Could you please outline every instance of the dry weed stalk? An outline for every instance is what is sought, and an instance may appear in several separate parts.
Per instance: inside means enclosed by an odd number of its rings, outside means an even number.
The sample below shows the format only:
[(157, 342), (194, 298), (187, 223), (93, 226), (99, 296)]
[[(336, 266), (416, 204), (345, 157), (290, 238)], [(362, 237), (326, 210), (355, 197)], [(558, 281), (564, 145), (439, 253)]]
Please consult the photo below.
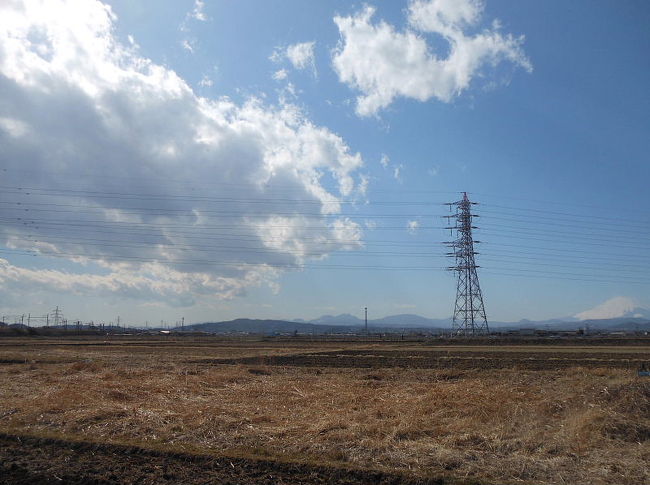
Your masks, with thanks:
[[(351, 466), (405, 470), (421, 475), (450, 475), (499, 482), (640, 484), (650, 482), (646, 465), (650, 460), (650, 384), (623, 370), (574, 368), (560, 371), (491, 370), (473, 371), (397, 369), (319, 369), (257, 365), (201, 365), (183, 363), (193, 358), (237, 353), (252, 356), (260, 349), (192, 349), (168, 354), (166, 349), (143, 348), (130, 355), (125, 349), (75, 350), (76, 362), (56, 364), (16, 364), (0, 366), (0, 427), (2, 431), (63, 436), (150, 446), (170, 446), (174, 449), (305, 461), (343, 463)], [(50, 360), (72, 358), (56, 346), (49, 351)]]

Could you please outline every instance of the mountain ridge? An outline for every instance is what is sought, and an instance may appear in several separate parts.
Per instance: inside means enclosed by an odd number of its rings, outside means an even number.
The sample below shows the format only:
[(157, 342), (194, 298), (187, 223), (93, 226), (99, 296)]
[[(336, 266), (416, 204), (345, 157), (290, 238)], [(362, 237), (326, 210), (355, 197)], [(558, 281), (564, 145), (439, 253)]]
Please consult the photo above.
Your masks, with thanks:
[[(184, 326), (184, 330), (220, 333), (260, 333), (264, 334), (285, 333), (358, 333), (364, 329), (365, 321), (350, 314), (342, 314), (337, 316), (327, 315), (309, 321), (241, 318), (227, 321), (198, 323)], [(632, 331), (637, 330), (650, 331), (650, 318), (619, 317), (606, 319), (572, 320), (555, 319), (540, 321), (521, 320), (517, 322), (489, 322), (492, 331), (506, 331), (522, 329), (530, 330), (567, 331), (583, 330), (602, 331)], [(412, 314), (402, 314), (368, 320), (369, 330), (376, 332), (397, 332), (405, 330), (443, 332), (451, 328), (452, 319), (432, 319)]]

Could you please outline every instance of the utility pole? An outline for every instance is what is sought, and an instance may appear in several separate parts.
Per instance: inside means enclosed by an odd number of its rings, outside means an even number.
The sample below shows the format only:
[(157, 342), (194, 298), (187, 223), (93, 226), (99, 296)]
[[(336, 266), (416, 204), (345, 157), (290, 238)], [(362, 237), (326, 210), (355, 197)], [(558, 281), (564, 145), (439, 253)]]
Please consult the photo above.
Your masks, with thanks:
[(184, 330), (184, 317), (182, 317), (181, 324), (181, 328), (183, 332)]
[(472, 230), (478, 228), (472, 225), (473, 217), (479, 217), (471, 212), (471, 206), (478, 204), (469, 200), (465, 191), (462, 200), (445, 204), (450, 206), (450, 210), (455, 206), (455, 213), (446, 217), (450, 223), (448, 228), (452, 233), (456, 232), (456, 239), (445, 243), (451, 250), (446, 256), (455, 259), (455, 265), (446, 268), (457, 273), (457, 289), (455, 306), (452, 325), (454, 334), (465, 336), (488, 334), (489, 329), (484, 307), (482, 294), (476, 269), (475, 257), (474, 244), (481, 241), (473, 241)]
[(364, 307), (365, 315), (365, 332), (367, 336), (368, 334), (368, 327), (367, 310), (368, 310), (367, 307)]

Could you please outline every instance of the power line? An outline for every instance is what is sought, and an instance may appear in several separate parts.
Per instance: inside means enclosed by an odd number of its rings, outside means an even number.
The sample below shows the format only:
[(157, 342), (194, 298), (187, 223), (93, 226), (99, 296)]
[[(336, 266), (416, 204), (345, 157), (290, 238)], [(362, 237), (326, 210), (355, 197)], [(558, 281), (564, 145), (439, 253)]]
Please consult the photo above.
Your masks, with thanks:
[[(502, 217), (489, 215), (484, 217), (484, 220), (497, 220), (522, 224), (533, 224), (536, 226), (545, 226), (564, 227), (576, 229), (584, 229), (594, 231), (599, 231), (610, 232), (618, 234), (625, 233), (633, 234), (648, 235), (648, 231), (642, 230), (634, 230), (639, 228), (639, 224), (629, 225), (620, 223), (613, 226), (611, 222), (578, 221), (574, 220), (553, 218), (547, 218), (540, 216), (518, 215), (514, 215), (510, 217)], [(509, 216), (510, 214), (499, 212), (492, 213)]]
[[(175, 244), (159, 244), (155, 249), (201, 252), (231, 252), (269, 254), (267, 253), (302, 255), (304, 251), (299, 251), (288, 248), (267, 247), (259, 246), (252, 247), (236, 246), (224, 246), (220, 245), (218, 248), (207, 246), (186, 246)], [(433, 257), (442, 255), (429, 252), (409, 253), (401, 252), (379, 251), (360, 251), (353, 254), (340, 251), (339, 256), (348, 254), (356, 256), (370, 255), (373, 256), (380, 255), (384, 256), (407, 257), (413, 256), (422, 257)], [(84, 241), (84, 246), (94, 246), (124, 248), (151, 248), (150, 244), (133, 242), (133, 244), (116, 243), (88, 238), (80, 238)], [(25, 238), (20, 238), (20, 240), (37, 243), (44, 242), (37, 239)], [(70, 241), (67, 245), (74, 245), (74, 241)], [(332, 249), (325, 246), (320, 249)], [(318, 249), (317, 246), (312, 249)]]
[[(247, 247), (243, 246), (225, 246), (221, 245), (216, 249), (212, 246), (191, 246), (175, 244), (161, 244), (155, 249), (196, 252), (254, 254), (287, 254), (297, 256), (304, 255), (310, 251), (300, 251), (287, 248), (277, 248), (258, 246)], [(337, 256), (345, 256), (362, 257), (391, 256), (395, 258), (421, 258), (442, 257), (442, 254), (427, 252), (368, 251), (367, 249), (360, 248), (349, 252), (339, 252)], [(560, 258), (560, 261), (572, 262), (573, 266), (585, 269), (604, 270), (603, 266), (611, 266), (617, 273), (624, 272), (650, 272), (650, 267), (646, 268), (637, 264), (627, 264), (619, 262), (600, 262), (598, 267), (585, 266), (584, 258)], [(507, 262), (513, 259), (518, 260), (531, 260), (535, 262), (522, 262), (527, 265), (566, 267), (566, 262), (554, 263), (538, 262), (539, 258), (514, 255), (510, 253), (503, 254), (497, 251), (497, 254), (483, 252), (486, 261)], [(87, 238), (79, 238), (84, 241), (84, 246), (147, 249), (151, 248), (151, 244), (134, 242), (130, 244), (126, 241), (110, 241)], [(42, 242), (37, 239), (21, 238), (21, 240), (38, 243)], [(312, 252), (317, 253), (316, 249), (326, 250), (331, 248), (324, 247), (320, 248), (313, 248)], [(624, 267), (636, 268), (630, 271)], [(67, 241), (68, 237), (60, 237)], [(594, 262), (587, 260), (588, 264)], [(56, 235), (49, 238), (57, 238)], [(70, 245), (75, 245), (71, 241)]]
[[(501, 194), (493, 194), (478, 192), (473, 192), (477, 195), (480, 195), (487, 198), (504, 199), (502, 198), (525, 202), (531, 202), (545, 206), (552, 205), (561, 205), (563, 208), (568, 206), (601, 210), (612, 210), (612, 206), (602, 206), (590, 204), (572, 203), (562, 200), (546, 200), (509, 196)], [(650, 212), (628, 207), (626, 207), (624, 211), (640, 214), (650, 215)], [(520, 207), (516, 207), (517, 209), (526, 210), (526, 208)]]
[[(192, 265), (205, 267), (205, 265), (224, 266), (235, 268), (239, 267), (268, 268), (282, 268), (301, 269), (305, 268), (314, 269), (343, 269), (352, 270), (356, 269), (371, 270), (422, 271), (442, 270), (445, 267), (400, 266), (360, 265), (328, 264), (312, 264), (311, 266), (301, 263), (276, 263), (260, 261), (256, 262), (231, 260), (189, 259), (163, 260), (152, 258), (129, 256), (93, 255), (72, 253), (68, 252), (49, 252), (45, 251), (38, 254), (58, 258), (74, 257), (100, 261), (110, 261), (127, 262), (129, 261), (147, 263), (158, 263), (168, 265)], [(0, 252), (8, 252), (30, 256), (35, 256), (34, 252), (24, 251), (6, 250), (0, 249)]]
[(580, 275), (570, 273), (566, 273), (562, 276), (555, 274), (531, 274), (528, 272), (523, 272), (519, 269), (515, 268), (501, 268), (496, 270), (486, 269), (484, 267), (483, 274), (513, 277), (521, 277), (531, 279), (544, 279), (568, 281), (576, 281), (593, 283), (616, 284), (633, 284), (646, 285), (650, 284), (650, 280), (627, 280), (623, 281), (610, 278), (596, 278), (588, 276), (584, 277)]
[[(303, 204), (328, 205), (352, 204), (367, 205), (366, 203), (360, 204), (358, 200), (338, 199), (332, 201), (320, 200), (316, 197), (309, 199), (303, 199), (292, 197), (269, 197), (261, 195), (254, 198), (228, 197), (200, 196), (172, 194), (167, 193), (163, 194), (132, 193), (126, 192), (109, 192), (82, 190), (60, 189), (50, 189), (31, 187), (16, 187), (0, 185), (0, 189), (3, 189), (4, 193), (14, 195), (24, 195), (29, 196), (33, 195), (53, 197), (77, 197), (87, 199), (152, 200), (150, 201), (163, 200), (214, 202), (236, 202), (254, 204), (266, 204), (270, 202), (282, 202), (290, 204), (299, 203)], [(412, 205), (439, 206), (441, 203), (417, 201), (368, 201), (368, 204), (379, 205)]]
[[(509, 238), (538, 241), (539, 242), (551, 242), (557, 244), (561, 244), (577, 246), (589, 245), (588, 246), (608, 247), (612, 246), (613, 241), (585, 238), (582, 240), (564, 239), (564, 240), (541, 238), (533, 234), (520, 231), (511, 231), (507, 230), (493, 231), (489, 229), (483, 229), (483, 233), (496, 236), (501, 235), (505, 235)], [(620, 248), (625, 249), (637, 249), (647, 251), (649, 246), (639, 246), (627, 244), (626, 240), (615, 244), (620, 244)], [(603, 241), (601, 243), (591, 241)]]
[[(7, 233), (17, 240), (37, 244), (47, 242), (67, 248), (83, 247), (108, 248), (110, 254), (85, 254), (81, 251), (33, 251), (26, 254), (59, 257), (82, 257), (119, 261), (132, 256), (115, 254), (121, 249), (141, 250), (146, 255), (153, 243), (157, 251), (215, 254), (242, 253), (243, 262), (201, 258), (149, 258), (129, 259), (135, 262), (154, 262), (162, 264), (269, 265), (274, 263), (248, 261), (250, 254), (267, 254), (280, 258), (292, 256), (298, 258), (338, 251), (337, 255), (349, 257), (432, 258), (441, 255), (412, 249), (429, 245), (425, 243), (381, 239), (374, 231), (404, 231), (406, 226), (380, 225), (363, 238), (375, 240), (337, 239), (327, 235), (308, 235), (313, 231), (329, 232), (333, 229), (326, 221), (343, 217), (396, 220), (401, 218), (434, 219), (432, 214), (411, 211), (398, 213), (369, 211), (361, 204), (359, 211), (328, 214), (304, 210), (279, 211), (282, 206), (304, 203), (327, 207), (328, 201), (273, 197), (253, 198), (147, 194), (101, 191), (25, 188), (12, 187), (3, 194), (18, 196), (18, 201), (0, 201), (6, 207), (1, 221), (8, 225)], [(567, 273), (537, 270), (532, 276), (602, 278), (611, 274), (611, 281), (624, 281), (628, 274), (646, 272), (638, 262), (646, 262), (647, 234), (636, 220), (491, 204), (486, 204), (483, 233), (495, 240), (510, 240), (487, 247), (486, 262), (511, 271), (523, 271), (533, 266), (571, 268), (582, 273)], [(80, 199), (137, 200), (155, 203), (199, 204), (203, 207), (182, 208), (159, 207), (106, 207), (98, 205), (60, 203), (55, 199)], [(114, 209), (123, 215), (135, 215), (154, 218), (150, 221), (112, 221), (83, 218), (81, 214)], [(435, 207), (441, 204), (432, 202), (396, 200), (374, 200), (367, 205), (393, 206), (402, 210), (409, 206)], [(256, 229), (293, 229), (301, 232), (285, 238), (255, 235)], [(385, 270), (416, 270), (412, 267), (372, 265), (332, 265), (332, 269), (343, 268), (350, 269), (369, 268)], [(305, 251), (274, 246), (272, 242), (282, 243), (286, 241), (314, 241)], [(57, 213), (69, 216), (60, 218), (26, 217), (10, 217), (10, 212)], [(246, 224), (209, 224), (204, 221), (211, 218), (239, 218), (250, 217)], [(202, 222), (197, 224), (172, 219), (185, 214), (192, 216), (192, 210), (202, 211)], [(258, 218), (267, 216), (289, 216), (291, 224), (273, 224)], [(232, 204), (266, 204), (251, 212), (233, 210)], [(308, 268), (328, 267), (297, 261), (275, 267)], [(409, 248), (407, 251), (377, 251), (367, 249), (368, 244), (378, 247)], [(84, 237), (87, 232), (105, 233), (110, 236), (105, 239)], [(536, 246), (511, 244), (513, 240), (536, 241)], [(419, 231), (440, 230), (438, 225), (421, 225)], [(351, 204), (354, 208), (355, 201), (337, 200), (333, 204)], [(500, 249), (500, 247), (536, 250), (531, 252)], [(45, 197), (53, 199), (51, 203), (33, 201)], [(211, 247), (209, 241), (223, 241), (217, 248)], [(228, 245), (228, 241), (240, 241), (248, 244)], [(312, 223), (296, 218), (318, 218)], [(618, 221), (615, 229), (609, 224), (612, 219)], [(518, 264), (519, 268), (506, 267), (512, 263)], [(269, 204), (275, 205), (277, 210), (269, 210)]]

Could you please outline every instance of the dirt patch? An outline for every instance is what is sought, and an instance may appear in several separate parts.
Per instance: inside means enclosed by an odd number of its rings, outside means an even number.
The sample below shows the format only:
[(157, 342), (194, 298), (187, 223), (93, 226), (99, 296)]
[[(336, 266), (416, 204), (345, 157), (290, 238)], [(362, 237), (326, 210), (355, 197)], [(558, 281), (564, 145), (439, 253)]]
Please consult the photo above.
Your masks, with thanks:
[(446, 351), (384, 351), (349, 350), (303, 354), (263, 356), (228, 359), (205, 359), (188, 361), (195, 364), (236, 364), (270, 366), (323, 367), (344, 368), (403, 368), (426, 369), (487, 369), (518, 368), (532, 370), (565, 369), (571, 367), (579, 367), (636, 368), (647, 359), (647, 355), (630, 353), (586, 353), (550, 356), (546, 353), (516, 352), (487, 352), (453, 353)]
[(415, 479), (395, 474), (327, 467), (316, 467), (308, 465), (267, 461), (161, 452), (142, 448), (108, 444), (100, 444), (0, 434), (0, 472), (3, 484), (11, 485), (18, 484), (156, 484), (160, 483), (205, 484), (211, 483), (228, 484), (334, 484), (363, 485), (367, 484), (394, 485), (442, 485), (452, 483), (441, 479)]
[(75, 361), (71, 359), (63, 360), (64, 359), (58, 360), (51, 360), (35, 359), (0, 359), (0, 365), (26, 364), (65, 364), (74, 363)]

